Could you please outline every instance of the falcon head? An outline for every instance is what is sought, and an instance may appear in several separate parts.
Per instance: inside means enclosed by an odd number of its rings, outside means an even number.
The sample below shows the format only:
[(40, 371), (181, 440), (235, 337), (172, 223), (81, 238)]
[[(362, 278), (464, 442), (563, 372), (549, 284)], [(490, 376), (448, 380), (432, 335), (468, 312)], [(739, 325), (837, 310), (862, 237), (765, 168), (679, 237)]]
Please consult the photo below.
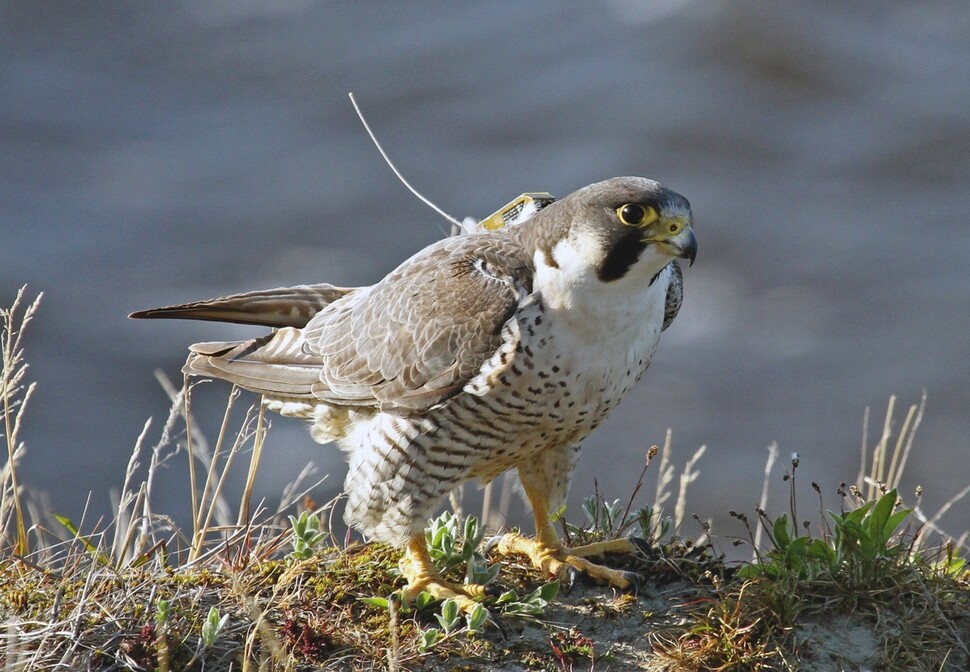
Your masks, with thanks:
[(572, 266), (577, 273), (582, 269), (593, 272), (599, 281), (609, 283), (633, 276), (651, 279), (676, 258), (685, 258), (692, 264), (698, 247), (693, 231), (690, 205), (686, 198), (654, 181), (639, 177), (618, 177), (587, 186), (544, 208), (533, 219), (533, 229), (538, 237), (536, 248), (542, 253), (545, 264), (554, 268)]

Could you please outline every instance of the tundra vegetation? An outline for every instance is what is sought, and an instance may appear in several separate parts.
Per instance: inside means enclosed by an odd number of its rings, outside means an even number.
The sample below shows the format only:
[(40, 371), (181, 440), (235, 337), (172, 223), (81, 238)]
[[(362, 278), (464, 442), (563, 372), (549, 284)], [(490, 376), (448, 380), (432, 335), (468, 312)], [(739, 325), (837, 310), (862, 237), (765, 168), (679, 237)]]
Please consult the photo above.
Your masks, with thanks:
[[(172, 401), (162, 426), (146, 422), (132, 452), (108, 521), (52, 513), (41, 492), (20, 481), (18, 467), (27, 459), (56, 459), (56, 449), (27, 447), (20, 437), (35, 386), (30, 380), (23, 339), (41, 299), (28, 303), (22, 289), (11, 307), (2, 311), (2, 441), (6, 460), (0, 477), (0, 661), (4, 670), (568, 670), (962, 670), (970, 668), (970, 573), (965, 562), (967, 533), (955, 538), (940, 527), (947, 510), (970, 486), (932, 516), (920, 509), (921, 490), (903, 491), (902, 481), (926, 399), (899, 415), (892, 397), (873, 450), (864, 436), (860, 470), (853, 482), (800, 484), (797, 455), (778, 470), (790, 496), (780, 513), (767, 503), (768, 481), (776, 477), (777, 447), (770, 450), (761, 502), (753, 511), (729, 512), (737, 528), (714, 535), (707, 519), (687, 515), (686, 497), (704, 450), (698, 450), (677, 472), (669, 430), (663, 447), (649, 447), (640, 477), (621, 500), (594, 491), (578, 511), (559, 512), (564, 538), (573, 545), (633, 534), (649, 542), (649, 554), (610, 557), (607, 562), (642, 576), (638, 596), (595, 585), (562, 586), (513, 561), (492, 562), (488, 547), (508, 508), (510, 479), (499, 479), (486, 490), (482, 516), (466, 515), (459, 492), (425, 531), (433, 559), (448, 579), (493, 585), (495, 594), (469, 615), (424, 593), (408, 605), (400, 602), (399, 550), (377, 544), (351, 543), (333, 524), (341, 498), (320, 504), (312, 500), (313, 468), (307, 467), (273, 506), (252, 500), (268, 425), (258, 401), (244, 409), (238, 389), (231, 389), (219, 433), (211, 442), (192, 423), (191, 387), (159, 379)], [(153, 496), (171, 479), (189, 480), (191, 521), (180, 525), (153, 505)], [(228, 499), (227, 476), (245, 469), (244, 487), (239, 502)], [(750, 547), (750, 561), (727, 561), (721, 548)]]

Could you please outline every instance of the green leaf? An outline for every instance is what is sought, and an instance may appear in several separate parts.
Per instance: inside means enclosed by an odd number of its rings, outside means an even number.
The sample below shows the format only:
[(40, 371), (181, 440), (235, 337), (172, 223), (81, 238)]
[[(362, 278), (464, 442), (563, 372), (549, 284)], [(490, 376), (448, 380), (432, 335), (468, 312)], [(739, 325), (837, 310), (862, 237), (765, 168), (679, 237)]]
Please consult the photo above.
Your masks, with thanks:
[(489, 616), (489, 613), (485, 607), (480, 604), (476, 604), (471, 613), (466, 615), (466, 624), (469, 632), (474, 633), (480, 632)]
[(589, 496), (584, 499), (582, 506), (583, 510), (589, 521), (592, 525), (597, 526), (599, 522), (599, 507), (596, 498), (592, 496)]
[(478, 530), (478, 519), (474, 516), (468, 516), (465, 522), (464, 531), (464, 539), (474, 545)]
[(446, 526), (441, 526), (436, 529), (432, 527), (432, 534), (433, 534), (431, 546), (435, 548), (441, 548), (444, 539), (448, 534), (448, 530)]
[(494, 604), (497, 606), (507, 604), (516, 601), (518, 598), (517, 593), (513, 590), (508, 590), (501, 594), (497, 599)]
[(156, 611), (154, 619), (158, 625), (163, 625), (169, 618), (171, 604), (169, 600), (159, 598), (156, 603)]
[(764, 576), (765, 566), (761, 564), (756, 564), (752, 563), (740, 567), (737, 572), (737, 577), (744, 579), (749, 579), (758, 578)]
[(821, 539), (814, 539), (808, 545), (805, 550), (806, 556), (824, 563), (827, 569), (831, 569), (836, 557), (834, 549)]
[(446, 632), (450, 632), (458, 622), (459, 616), (459, 611), (457, 602), (449, 598), (442, 603), (441, 609), (441, 613), (435, 616), (439, 623)]
[(883, 533), (890, 516), (896, 504), (897, 498), (897, 491), (894, 489), (881, 496), (873, 508), (868, 520), (868, 527), (870, 531), (875, 532), (878, 538), (883, 538)]
[(542, 604), (531, 603), (523, 601), (512, 602), (506, 605), (503, 612), (510, 615), (525, 615), (538, 616), (542, 614), (546, 605)]
[(209, 611), (206, 619), (202, 626), (201, 631), (204, 647), (209, 648), (213, 646), (217, 640), (219, 635), (227, 622), (229, 617), (228, 613), (220, 618), (219, 611), (214, 605)]
[(375, 597), (362, 597), (357, 599), (366, 605), (386, 610), (389, 609), (389, 601), (387, 598)]
[(783, 551), (787, 548), (791, 541), (788, 529), (788, 519), (786, 514), (781, 514), (776, 520), (773, 525), (773, 535), (777, 548)]
[(559, 591), (560, 587), (560, 581), (555, 580), (545, 584), (538, 589), (538, 593), (540, 597), (550, 603), (555, 598)]
[(954, 579), (958, 579), (962, 574), (967, 564), (966, 560), (964, 558), (957, 556), (951, 556), (939, 562), (936, 566), (943, 571), (944, 574)]
[(623, 505), (619, 499), (615, 499), (611, 504), (605, 504), (604, 508), (606, 515), (606, 520), (603, 526), (602, 530), (608, 533), (612, 533), (614, 528), (623, 511)]
[(414, 601), (414, 608), (419, 611), (423, 609), (430, 604), (436, 600), (431, 594), (426, 591), (423, 591), (417, 595)]
[(912, 509), (900, 509), (891, 515), (886, 524), (885, 528), (888, 533), (887, 536), (891, 536), (897, 532), (901, 525), (912, 512)]
[(424, 653), (426, 652), (438, 642), (441, 637), (440, 632), (435, 628), (429, 628), (429, 629), (421, 632), (420, 641), (418, 647), (419, 652)]
[(804, 559), (807, 546), (811, 540), (808, 536), (799, 536), (792, 541), (785, 550), (786, 558), (799, 564)]
[(100, 564), (107, 566), (111, 564), (110, 558), (106, 555), (100, 552), (97, 547), (86, 538), (81, 536), (78, 529), (69, 518), (55, 513), (54, 518), (71, 533), (76, 539), (82, 543), (86, 550), (94, 555)]
[(844, 514), (845, 519), (860, 523), (866, 516), (869, 512), (871, 508), (875, 505), (875, 501), (869, 501), (858, 508)]
[(476, 554), (467, 564), (465, 576), (464, 580), (465, 584), (474, 584), (485, 585), (493, 581), (497, 576), (501, 568), (499, 562), (489, 566), (481, 555)]

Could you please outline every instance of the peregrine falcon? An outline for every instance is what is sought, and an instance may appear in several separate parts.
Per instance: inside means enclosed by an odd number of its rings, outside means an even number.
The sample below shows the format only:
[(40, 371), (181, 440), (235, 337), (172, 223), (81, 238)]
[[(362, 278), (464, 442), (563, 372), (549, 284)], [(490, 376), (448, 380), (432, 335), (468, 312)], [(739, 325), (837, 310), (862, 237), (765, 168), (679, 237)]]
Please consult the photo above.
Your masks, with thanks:
[(568, 581), (581, 571), (623, 589), (632, 586), (634, 576), (586, 560), (607, 550), (633, 550), (626, 539), (578, 548), (564, 548), (550, 519), (564, 504), (582, 440), (607, 417), (648, 367), (661, 334), (679, 310), (682, 278), (676, 258), (695, 259), (696, 247), (689, 201), (654, 181), (638, 177), (620, 177), (589, 185), (547, 206), (519, 225), (494, 231), (445, 238), (421, 250), (374, 285), (356, 288), (310, 285), (257, 292), (133, 313), (135, 318), (185, 318), (274, 326), (272, 333), (247, 341), (192, 344), (184, 373), (224, 379), (261, 395), (270, 410), (309, 421), (311, 436), (319, 443), (337, 441), (348, 457), (346, 522), (372, 539), (407, 548), (401, 565), (408, 582), (405, 599), (424, 589), (441, 599), (452, 597), (467, 611), (485, 594), (481, 586), (449, 583), (437, 573), (426, 548), (423, 528), (444, 495), (470, 478), (485, 483), (515, 468), (535, 516), (536, 537), (506, 534), (499, 544), (499, 552), (526, 554), (542, 571)]

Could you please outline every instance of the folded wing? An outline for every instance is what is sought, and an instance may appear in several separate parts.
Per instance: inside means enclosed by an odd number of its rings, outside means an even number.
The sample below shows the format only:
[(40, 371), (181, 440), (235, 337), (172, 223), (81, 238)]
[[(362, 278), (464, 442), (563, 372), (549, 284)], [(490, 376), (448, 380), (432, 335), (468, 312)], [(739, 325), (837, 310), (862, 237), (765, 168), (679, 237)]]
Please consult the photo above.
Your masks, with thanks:
[[(188, 374), (210, 375), (278, 399), (378, 409), (389, 412), (416, 413), (442, 404), (472, 379), (502, 346), (519, 337), (513, 318), (520, 303), (531, 292), (531, 261), (500, 235), (450, 237), (416, 254), (378, 284), (350, 291), (324, 306), (304, 326), (284, 326), (276, 332), (245, 342), (195, 344), (184, 369)], [(238, 322), (268, 324), (267, 310), (260, 314), (260, 323), (240, 315), (236, 305), (227, 314), (217, 305), (220, 300), (135, 315), (152, 317), (191, 317), (195, 319), (214, 319), (212, 315), (228, 314)], [(288, 314), (284, 304), (269, 312), (277, 321), (269, 326), (287, 325), (277, 316)], [(207, 318), (188, 306), (205, 306)], [(511, 356), (503, 358), (503, 366), (511, 366)], [(306, 310), (303, 297), (297, 311)]]

